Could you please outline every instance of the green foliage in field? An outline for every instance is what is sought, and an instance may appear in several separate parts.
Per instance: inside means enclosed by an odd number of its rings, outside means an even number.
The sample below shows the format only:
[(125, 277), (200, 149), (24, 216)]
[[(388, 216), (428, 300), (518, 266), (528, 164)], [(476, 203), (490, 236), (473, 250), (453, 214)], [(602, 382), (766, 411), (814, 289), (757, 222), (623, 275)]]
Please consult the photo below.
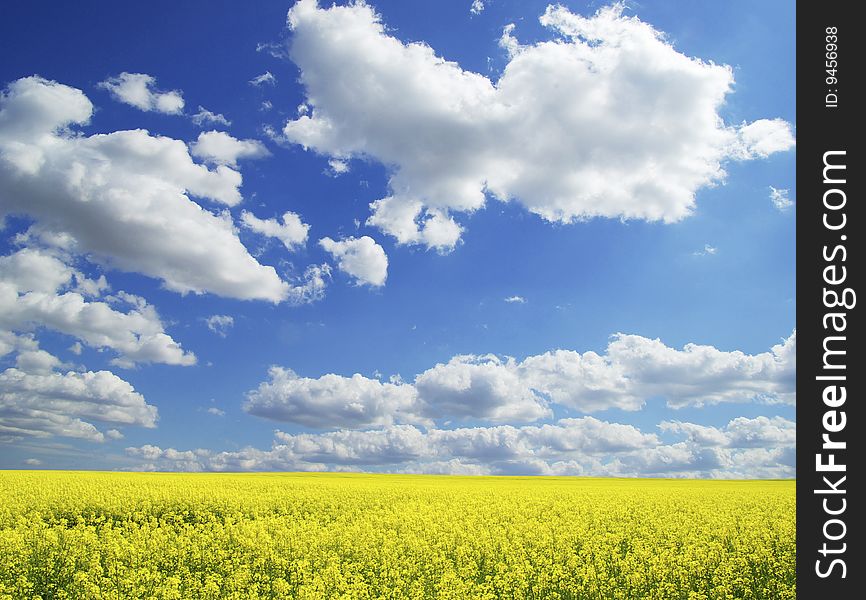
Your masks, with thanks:
[(53, 472), (0, 472), (0, 598), (79, 598), (83, 599), (170, 598), (449, 598), (626, 599), (795, 598), (795, 499), (792, 481), (741, 482), (357, 475), (339, 474), (125, 474)]

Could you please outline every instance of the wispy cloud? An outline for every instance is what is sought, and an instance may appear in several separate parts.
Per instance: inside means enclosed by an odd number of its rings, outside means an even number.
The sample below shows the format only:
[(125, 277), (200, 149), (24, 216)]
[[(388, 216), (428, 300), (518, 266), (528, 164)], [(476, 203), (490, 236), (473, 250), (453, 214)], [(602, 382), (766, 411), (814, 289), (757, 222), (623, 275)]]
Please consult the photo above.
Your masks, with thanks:
[(770, 194), (770, 199), (776, 209), (783, 212), (791, 208), (795, 204), (789, 197), (789, 189), (778, 189), (772, 186), (769, 186)]
[(231, 125), (231, 121), (226, 118), (223, 114), (215, 113), (199, 105), (197, 113), (191, 116), (192, 122), (199, 127), (203, 127), (207, 125), (222, 125), (227, 127)]
[(264, 85), (276, 85), (276, 78), (270, 71), (266, 71), (266, 72), (260, 75), (255, 77), (249, 81), (250, 84), (257, 87)]
[(227, 337), (228, 331), (234, 326), (234, 320), (232, 316), (215, 314), (206, 318), (205, 322), (209, 330), (223, 338)]

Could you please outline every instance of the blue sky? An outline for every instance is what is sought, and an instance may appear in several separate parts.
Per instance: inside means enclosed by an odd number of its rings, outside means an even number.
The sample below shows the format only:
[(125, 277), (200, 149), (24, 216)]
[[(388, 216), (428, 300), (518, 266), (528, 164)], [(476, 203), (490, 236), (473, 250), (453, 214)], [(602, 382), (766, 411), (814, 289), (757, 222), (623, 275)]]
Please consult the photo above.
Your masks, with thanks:
[(17, 3), (4, 7), (0, 27), (0, 209), (0, 307), (0, 468), (365, 470), (380, 471), (742, 477), (791, 477), (794, 472), (794, 6), (786, 2), (584, 4), (493, 0), (486, 2), (372, 2), (368, 5), (206, 2), (122, 4)]

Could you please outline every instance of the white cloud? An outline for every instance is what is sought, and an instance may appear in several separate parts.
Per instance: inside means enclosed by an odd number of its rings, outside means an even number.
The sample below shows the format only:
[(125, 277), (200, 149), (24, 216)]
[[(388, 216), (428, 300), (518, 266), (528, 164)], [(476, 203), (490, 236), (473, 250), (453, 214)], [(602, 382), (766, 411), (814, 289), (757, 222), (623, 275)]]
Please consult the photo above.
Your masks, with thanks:
[(782, 119), (761, 119), (749, 124), (743, 124), (738, 130), (738, 143), (735, 153), (736, 157), (742, 159), (765, 158), (774, 153), (788, 150), (794, 146), (795, 142), (792, 126)]
[(209, 407), (206, 412), (211, 415), (219, 417), (222, 417), (226, 415), (225, 411), (215, 407)]
[(192, 155), (212, 164), (236, 167), (238, 159), (256, 159), (271, 155), (266, 147), (259, 141), (251, 139), (239, 140), (224, 132), (218, 131), (209, 131), (199, 134), (197, 141), (190, 145)]
[(290, 287), (289, 292), (288, 301), (295, 305), (312, 303), (320, 300), (324, 297), (327, 284), (327, 280), (331, 278), (331, 270), (330, 266), (326, 264), (320, 265), (311, 265), (306, 268), (298, 284)]
[(504, 26), (498, 43), (499, 47), (506, 51), (509, 58), (512, 58), (518, 55), (522, 47), (517, 39), (513, 35), (516, 26), (513, 22)]
[(403, 244), (423, 244), (446, 252), (458, 243), (463, 228), (453, 220), (454, 213), (470, 213), (483, 207), (487, 196), (517, 202), (550, 222), (572, 222), (594, 217), (676, 222), (693, 212), (697, 190), (724, 181), (723, 161), (763, 157), (794, 145), (789, 123), (764, 119), (737, 127), (725, 125), (718, 113), (734, 83), (731, 68), (678, 53), (661, 33), (636, 18), (622, 16), (623, 5), (613, 5), (586, 19), (561, 6), (550, 6), (540, 19), (559, 39), (521, 46), (509, 24), (502, 39), (511, 59), (497, 82), (440, 58), (424, 43), (405, 44), (388, 34), (372, 7), (362, 3), (320, 9), (314, 0), (300, 0), (289, 12), (292, 60), (300, 67), (309, 111), (284, 125), (284, 139), (333, 158), (370, 157), (392, 168), (388, 196), (372, 203), (369, 224), (377, 226)]
[(329, 253), (337, 262), (338, 269), (353, 277), (354, 281), (357, 285), (365, 284), (376, 287), (383, 286), (387, 280), (388, 258), (383, 248), (367, 235), (359, 238), (349, 237), (336, 242), (327, 236), (319, 241), (320, 246)]
[(244, 410), (251, 414), (275, 420), (296, 423), (315, 428), (346, 427), (350, 428), (389, 425), (395, 422), (420, 422), (424, 420), (413, 413), (415, 402), (415, 391), (412, 386), (399, 383), (385, 383), (356, 374), (351, 377), (328, 374), (316, 379), (300, 377), (290, 370), (275, 366), (269, 369), (269, 380), (260, 384), (256, 390), (248, 392)]
[(16, 368), (28, 373), (35, 374), (48, 374), (57, 369), (65, 366), (57, 357), (43, 350), (39, 349), (23, 350), (23, 349), (18, 352), (16, 359)]
[(277, 430), (271, 449), (245, 448), (239, 451), (218, 452), (202, 449), (183, 451), (147, 446), (126, 449), (130, 455), (147, 460), (154, 468), (172, 470), (382, 470), (394, 472), (473, 474), (513, 474), (698, 477), (790, 477), (794, 475), (793, 423), (780, 418), (735, 419), (725, 428), (724, 438), (739, 427), (735, 421), (750, 427), (765, 428), (765, 423), (777, 423), (785, 435), (753, 438), (749, 447), (741, 447), (735, 442), (724, 447), (715, 440), (692, 439), (665, 445), (656, 434), (642, 432), (634, 426), (585, 417), (577, 419), (563, 419), (553, 424), (517, 427), (508, 425), (452, 429), (429, 429), (425, 431), (411, 425), (389, 425), (377, 430), (289, 434)]
[(721, 351), (712, 346), (688, 344), (679, 350), (667, 346), (660, 341), (634, 335), (617, 334), (613, 336), (604, 355), (560, 350), (526, 358), (519, 366), (532, 386), (545, 392), (553, 402), (587, 412), (615, 407), (627, 410), (638, 410), (648, 398), (662, 397), (670, 407), (701, 406), (726, 402), (756, 402), (793, 404), (795, 395), (796, 333), (767, 352), (750, 356), (739, 351)]
[(789, 197), (789, 190), (785, 189), (778, 189), (772, 186), (769, 186), (770, 194), (770, 199), (774, 207), (779, 211), (783, 212), (791, 208), (794, 203)]
[(485, 7), (485, 2), (482, 0), (473, 0), (469, 10), (472, 15), (479, 15), (484, 11)]
[(504, 361), (493, 355), (484, 356), (458, 355), (445, 364), (438, 364), (419, 375), (415, 380), (415, 385), (423, 412), (441, 420), (477, 418), (493, 422), (523, 422), (534, 421), (552, 415), (546, 402), (532, 387), (531, 382), (521, 375), (516, 362), (509, 358)]
[(350, 168), (348, 161), (335, 158), (333, 158), (328, 161), (329, 168), (327, 173), (333, 177), (339, 176), (349, 172)]
[(223, 114), (213, 112), (200, 105), (199, 104), (197, 113), (191, 116), (192, 122), (199, 127), (203, 127), (209, 125), (222, 125), (227, 127), (231, 125), (231, 121), (226, 118)]
[(370, 203), (372, 213), (365, 223), (377, 227), (395, 238), (399, 244), (423, 244), (442, 253), (450, 252), (460, 241), (463, 228), (448, 215), (447, 210), (427, 208), (419, 201), (406, 201), (402, 198), (391, 196)]
[(257, 87), (267, 84), (268, 85), (276, 85), (276, 78), (271, 72), (267, 71), (260, 75), (255, 77), (249, 81), (250, 84)]
[(128, 447), (124, 450), (131, 456), (149, 461), (143, 466), (142, 470), (157, 470), (156, 462), (163, 464), (171, 464), (173, 470), (182, 471), (202, 471), (204, 466), (198, 461), (207, 459), (211, 454), (208, 450), (199, 449), (192, 451), (179, 451), (172, 448), (165, 449), (150, 444), (139, 447)]
[(272, 237), (280, 240), (287, 249), (291, 251), (306, 243), (310, 225), (303, 223), (299, 215), (290, 211), (284, 212), (279, 223), (275, 218), (265, 219), (260, 219), (248, 211), (243, 211), (241, 215), (241, 223), (249, 229), (267, 237)]
[(287, 453), (304, 462), (324, 462), (346, 464), (375, 464), (399, 462), (418, 458), (429, 452), (425, 435), (415, 427), (408, 425), (398, 425), (375, 431), (340, 431), (321, 434), (300, 434), (292, 435), (281, 432), (276, 433), (277, 440)]
[(228, 332), (234, 325), (234, 320), (232, 316), (215, 314), (208, 317), (205, 320), (207, 327), (213, 332), (221, 337), (225, 338), (227, 336)]
[(153, 111), (168, 114), (179, 114), (183, 113), (184, 103), (182, 92), (175, 90), (166, 92), (155, 89), (156, 81), (153, 76), (145, 74), (124, 72), (117, 76), (109, 78), (97, 85), (109, 91), (116, 100), (144, 111)]
[(732, 420), (723, 428), (712, 427), (677, 421), (664, 422), (659, 425), (662, 430), (685, 436), (688, 441), (704, 447), (754, 448), (773, 446), (794, 446), (796, 442), (796, 423), (781, 417), (771, 417), (760, 416), (753, 419), (739, 417)]
[[(120, 354), (113, 362), (122, 366), (129, 366), (138, 362), (153, 362), (178, 365), (190, 365), (196, 362), (195, 354), (186, 351), (164, 331), (164, 327), (155, 309), (140, 298), (121, 292), (112, 296), (105, 296), (99, 301), (89, 300), (104, 291), (107, 286), (103, 277), (100, 284), (93, 282), (48, 252), (31, 248), (25, 248), (0, 258), (0, 329), (11, 331), (29, 331), (39, 327), (45, 327), (73, 336), (93, 348), (110, 348)], [(81, 290), (84, 282), (90, 282), (91, 294)]]
[(34, 458), (29, 458), (24, 461), (24, 465), (31, 466), (40, 466), (42, 463), (42, 461), (38, 459)]
[(259, 42), (256, 47), (256, 52), (265, 52), (274, 58), (283, 59), (288, 57), (286, 55), (285, 42)]
[(0, 373), (0, 439), (10, 441), (26, 437), (42, 437), (61, 436), (101, 442), (116, 435), (102, 432), (89, 421), (125, 425), (134, 425), (151, 428), (156, 426), (157, 408), (147, 404), (142, 396), (127, 382), (107, 371), (29, 373), (19, 368), (10, 368)]
[(795, 391), (796, 334), (766, 352), (754, 355), (719, 350), (711, 346), (687, 344), (681, 351), (664, 345), (661, 341), (633, 335), (613, 335), (605, 354), (557, 350), (519, 360), (494, 356), (459, 355), (416, 376), (413, 383), (385, 383), (356, 374), (350, 378), (330, 373), (318, 378), (304, 378), (287, 369), (272, 367), (268, 380), (249, 393), (245, 409), (256, 416), (321, 428), (333, 427), (354, 428), (422, 422), (443, 423), (473, 421), (497, 423), (531, 422), (550, 417), (555, 404), (588, 414), (614, 408), (630, 411), (638, 410), (651, 398), (663, 398), (671, 408), (733, 402), (758, 402), (768, 404), (794, 404)]
[(693, 256), (709, 256), (717, 254), (718, 250), (719, 249), (709, 244), (705, 244), (704, 248), (700, 250), (693, 252)]
[(33, 76), (13, 82), (0, 96), (0, 197), (4, 198), (0, 214), (22, 214), (36, 220), (30, 236), (100, 261), (113, 268), (141, 273), (161, 280), (168, 289), (182, 293), (212, 293), (240, 299), (260, 299), (278, 302), (293, 296), (289, 284), (281, 280), (273, 267), (260, 265), (239, 241), (231, 218), (227, 213), (215, 214), (191, 200), (190, 195), (230, 206), (240, 203), (241, 173), (222, 164), (212, 170), (193, 161), (184, 142), (135, 130), (85, 136), (70, 130), (73, 126), (87, 123), (94, 107), (80, 90)]
[(513, 295), (508, 297), (507, 297), (503, 300), (507, 303), (513, 303), (524, 304), (528, 301), (523, 297), (518, 295)]

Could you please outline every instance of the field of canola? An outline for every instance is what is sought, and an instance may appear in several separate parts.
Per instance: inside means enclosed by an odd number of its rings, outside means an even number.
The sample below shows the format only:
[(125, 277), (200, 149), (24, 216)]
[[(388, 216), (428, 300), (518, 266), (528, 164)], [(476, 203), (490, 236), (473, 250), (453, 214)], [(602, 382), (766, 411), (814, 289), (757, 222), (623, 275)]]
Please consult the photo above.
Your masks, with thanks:
[(793, 481), (742, 482), (565, 478), (465, 477), (338, 474), (131, 474), (84, 472), (0, 472), (0, 599), (254, 598), (290, 598), (609, 599), (795, 598), (795, 494)]

